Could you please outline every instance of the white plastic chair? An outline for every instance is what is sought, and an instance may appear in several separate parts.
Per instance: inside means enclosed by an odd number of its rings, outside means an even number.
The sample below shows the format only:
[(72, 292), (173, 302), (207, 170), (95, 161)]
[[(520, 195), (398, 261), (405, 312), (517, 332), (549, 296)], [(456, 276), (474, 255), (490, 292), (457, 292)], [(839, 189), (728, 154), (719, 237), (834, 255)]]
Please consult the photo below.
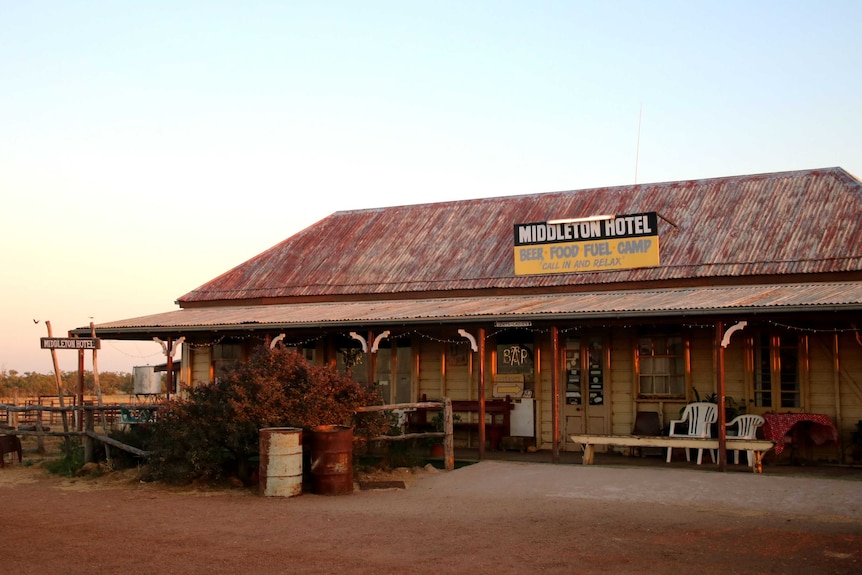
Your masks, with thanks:
[[(756, 439), (757, 428), (763, 425), (765, 421), (760, 415), (752, 414), (744, 414), (738, 416), (728, 423), (726, 428), (737, 427), (737, 433), (731, 437), (743, 439)], [(748, 466), (752, 467), (754, 463), (753, 451), (746, 449)], [(739, 465), (739, 454), (740, 450), (734, 449), (734, 460), (735, 464)]]
[[(681, 419), (670, 421), (669, 437), (707, 438), (711, 438), (711, 425), (717, 421), (717, 404), (708, 402), (697, 402), (686, 405)], [(688, 422), (687, 431), (678, 433), (675, 428), (680, 423)], [(702, 463), (703, 448), (698, 448), (697, 465)], [(667, 454), (667, 463), (671, 461), (673, 447), (668, 447)], [(709, 450), (713, 463), (717, 462), (714, 450)], [(689, 448), (685, 448), (686, 461), (690, 461)]]

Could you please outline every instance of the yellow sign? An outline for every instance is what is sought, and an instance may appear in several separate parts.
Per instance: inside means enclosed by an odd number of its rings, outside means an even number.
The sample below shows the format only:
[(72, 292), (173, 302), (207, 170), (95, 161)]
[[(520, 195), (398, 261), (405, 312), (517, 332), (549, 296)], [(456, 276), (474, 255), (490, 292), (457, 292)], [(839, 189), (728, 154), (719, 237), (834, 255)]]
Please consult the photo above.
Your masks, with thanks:
[(558, 273), (570, 273), (650, 267), (659, 266), (659, 238), (657, 232), (657, 217), (655, 212), (631, 215), (610, 217), (607, 221), (595, 221), (573, 224), (545, 223), (517, 224), (515, 228), (514, 265), (515, 275), (534, 275)]
[(558, 273), (570, 273), (622, 269), (659, 266), (659, 246), (658, 235), (634, 239), (612, 240), (529, 246), (519, 246), (514, 248), (515, 267), (515, 275), (528, 275)]

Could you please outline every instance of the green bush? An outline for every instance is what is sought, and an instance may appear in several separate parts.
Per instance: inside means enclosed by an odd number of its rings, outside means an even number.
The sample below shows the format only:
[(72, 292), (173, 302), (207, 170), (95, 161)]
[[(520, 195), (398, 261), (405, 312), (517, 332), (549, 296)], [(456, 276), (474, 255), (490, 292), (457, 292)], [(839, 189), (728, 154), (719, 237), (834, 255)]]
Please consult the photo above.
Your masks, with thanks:
[[(149, 450), (152, 443), (153, 430), (150, 425), (129, 425), (124, 427), (112, 429), (108, 434), (111, 438), (122, 443), (136, 447), (145, 451)], [(111, 465), (114, 470), (136, 468), (147, 461), (139, 456), (120, 449), (111, 447), (110, 451), (111, 457)], [(98, 443), (93, 454), (97, 462), (107, 461), (106, 454), (102, 444)]]
[(211, 482), (234, 476), (248, 483), (257, 464), (259, 429), (269, 427), (296, 427), (308, 430), (319, 425), (350, 425), (355, 427), (355, 435), (368, 437), (383, 434), (386, 426), (385, 417), (379, 413), (364, 414), (361, 418), (354, 417), (357, 407), (380, 403), (376, 390), (363, 387), (348, 376), (342, 376), (333, 368), (310, 365), (300, 354), (286, 349), (261, 347), (246, 363), (235, 364), (218, 382), (198, 385), (190, 389), (186, 397), (168, 403), (161, 409), (150, 440), (149, 474), (152, 479), (178, 483), (200, 480)]
[(77, 472), (84, 464), (84, 451), (83, 447), (79, 441), (72, 441), (68, 443), (61, 443), (60, 446), (62, 457), (49, 461), (45, 467), (50, 473), (67, 477), (74, 477)]

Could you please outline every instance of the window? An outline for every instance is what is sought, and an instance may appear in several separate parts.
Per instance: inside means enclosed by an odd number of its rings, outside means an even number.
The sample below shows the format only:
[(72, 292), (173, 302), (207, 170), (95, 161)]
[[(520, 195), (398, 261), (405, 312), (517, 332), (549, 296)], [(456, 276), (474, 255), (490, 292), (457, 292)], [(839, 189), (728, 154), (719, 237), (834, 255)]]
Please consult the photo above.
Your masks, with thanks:
[(637, 354), (638, 358), (639, 392), (640, 396), (660, 396), (685, 398), (686, 392), (686, 368), (685, 345), (683, 338), (676, 335), (642, 336), (638, 342)]
[(801, 389), (799, 373), (799, 342), (796, 336), (764, 333), (756, 339), (755, 350), (755, 365), (753, 397), (755, 407), (767, 409), (791, 408), (801, 408)]
[(367, 355), (356, 342), (350, 342), (338, 348), (336, 356), (336, 368), (339, 374), (344, 375), (348, 375), (355, 381), (361, 384), (367, 384)]
[(310, 364), (315, 365), (315, 348), (311, 347), (304, 347), (301, 345), (296, 345), (293, 349), (300, 355)]
[(241, 344), (216, 344), (213, 349), (213, 373), (216, 381), (221, 378), (225, 369), (242, 360), (242, 348)]

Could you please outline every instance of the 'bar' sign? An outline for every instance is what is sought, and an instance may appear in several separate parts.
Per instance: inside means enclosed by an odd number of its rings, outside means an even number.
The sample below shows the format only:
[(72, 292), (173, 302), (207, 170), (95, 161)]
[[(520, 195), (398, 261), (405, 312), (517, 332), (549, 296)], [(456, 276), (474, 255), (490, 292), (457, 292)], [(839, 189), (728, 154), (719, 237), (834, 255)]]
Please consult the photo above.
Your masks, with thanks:
[(85, 350), (95, 350), (100, 349), (100, 339), (96, 338), (61, 338), (41, 337), (41, 349), (62, 349)]

